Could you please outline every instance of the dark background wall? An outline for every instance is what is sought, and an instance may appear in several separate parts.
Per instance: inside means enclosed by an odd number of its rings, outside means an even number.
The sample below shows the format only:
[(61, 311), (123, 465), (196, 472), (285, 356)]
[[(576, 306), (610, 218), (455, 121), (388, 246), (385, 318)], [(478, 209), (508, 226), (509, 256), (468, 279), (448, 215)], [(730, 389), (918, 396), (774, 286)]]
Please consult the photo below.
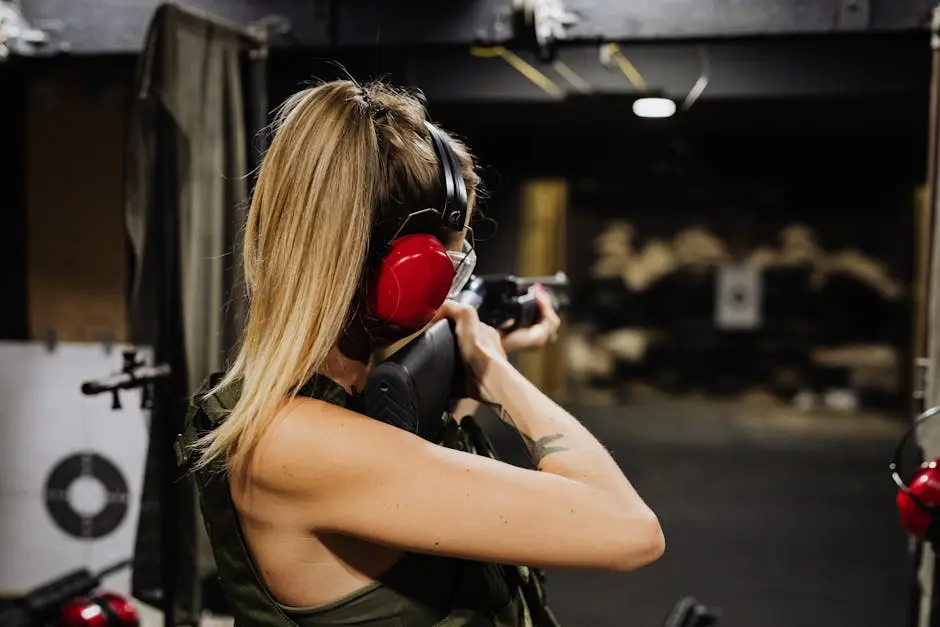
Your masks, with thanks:
[(5, 146), (0, 152), (0, 217), (3, 226), (0, 230), (0, 285), (4, 306), (0, 308), (0, 339), (25, 339), (27, 335), (26, 284), (26, 242), (27, 238), (25, 196), (25, 83), (22, 67), (0, 67), (0, 92), (3, 96), (0, 100), (0, 145)]

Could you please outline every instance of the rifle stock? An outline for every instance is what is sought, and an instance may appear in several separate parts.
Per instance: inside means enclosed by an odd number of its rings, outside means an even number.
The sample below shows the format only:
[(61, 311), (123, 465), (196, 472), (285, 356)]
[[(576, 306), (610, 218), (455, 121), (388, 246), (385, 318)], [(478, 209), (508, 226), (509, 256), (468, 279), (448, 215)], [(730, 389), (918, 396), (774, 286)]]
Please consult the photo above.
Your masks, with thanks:
[(443, 424), (442, 416), (447, 407), (458, 377), (463, 373), (452, 322), (448, 320), (440, 320), (422, 334), (374, 368), (367, 381), (362, 398), (364, 414), (391, 425), (419, 435), (430, 441), (438, 441), (442, 433)]
[[(360, 401), (363, 413), (381, 421), (413, 433), (432, 442), (439, 442), (444, 424), (443, 417), (453, 401), (467, 396), (467, 377), (460, 356), (452, 321), (442, 319), (373, 369), (368, 379)], [(542, 284), (554, 296), (560, 308), (567, 305), (568, 280), (563, 273), (553, 277), (519, 278), (509, 275), (473, 277), (457, 300), (476, 308), (484, 322), (503, 329), (530, 326), (538, 322), (538, 310), (533, 288), (536, 283)]]

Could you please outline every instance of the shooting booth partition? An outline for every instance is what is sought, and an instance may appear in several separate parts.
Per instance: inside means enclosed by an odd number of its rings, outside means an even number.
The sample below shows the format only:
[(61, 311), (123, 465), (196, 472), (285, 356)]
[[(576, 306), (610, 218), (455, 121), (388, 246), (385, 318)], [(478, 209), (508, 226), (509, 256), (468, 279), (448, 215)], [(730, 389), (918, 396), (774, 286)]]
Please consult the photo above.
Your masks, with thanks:
[(172, 445), (183, 421), (188, 397), (211, 372), (222, 368), (234, 344), (244, 309), (237, 241), (244, 221), (250, 172), (259, 160), (266, 123), (266, 36), (172, 4), (162, 4), (150, 23), (136, 73), (125, 166), (126, 224), (131, 249), (130, 334), (133, 344), (154, 346), (154, 362), (170, 365), (171, 376), (155, 383), (144, 488), (136, 546), (132, 587), (134, 596), (164, 611), (164, 625), (196, 624), (201, 610), (201, 578), (215, 568), (198, 516), (194, 486), (177, 473)]

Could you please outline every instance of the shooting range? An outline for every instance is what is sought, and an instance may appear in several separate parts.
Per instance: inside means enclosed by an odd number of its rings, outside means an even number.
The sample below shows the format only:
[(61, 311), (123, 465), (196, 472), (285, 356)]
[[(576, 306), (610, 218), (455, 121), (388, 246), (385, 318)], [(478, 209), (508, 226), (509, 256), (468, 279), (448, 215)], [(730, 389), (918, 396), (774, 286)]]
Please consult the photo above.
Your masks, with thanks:
[[(564, 627), (940, 627), (940, 574), (929, 529), (940, 529), (940, 469), (919, 467), (940, 457), (938, 362), (940, 358), (940, 195), (940, 9), (933, 0), (420, 0), (177, 0), (0, 0), (0, 556), (0, 626), (79, 625), (84, 607), (105, 607), (109, 623), (170, 627), (232, 623), (191, 480), (180, 475), (178, 443), (190, 395), (233, 357), (247, 309), (240, 252), (248, 207), (277, 106), (314, 81), (377, 79), (424, 93), (431, 119), (467, 144), (481, 169), (483, 218), (474, 226), (476, 306), (484, 322), (520, 324), (533, 280), (545, 284), (564, 319), (556, 343), (511, 356), (521, 373), (580, 420), (603, 443), (659, 518), (668, 548), (661, 559), (632, 573), (605, 573), (547, 569), (544, 583), (553, 613)], [(368, 415), (415, 432), (442, 412), (397, 414), (414, 392), (390, 360), (366, 386)], [(525, 466), (521, 441), (484, 405), (474, 417), (486, 435), (473, 448)], [(429, 378), (457, 367), (451, 337), (427, 333), (397, 354), (402, 362), (422, 346), (450, 346), (443, 362), (407, 366)], [(24, 599), (46, 584), (53, 606), (26, 611)]]

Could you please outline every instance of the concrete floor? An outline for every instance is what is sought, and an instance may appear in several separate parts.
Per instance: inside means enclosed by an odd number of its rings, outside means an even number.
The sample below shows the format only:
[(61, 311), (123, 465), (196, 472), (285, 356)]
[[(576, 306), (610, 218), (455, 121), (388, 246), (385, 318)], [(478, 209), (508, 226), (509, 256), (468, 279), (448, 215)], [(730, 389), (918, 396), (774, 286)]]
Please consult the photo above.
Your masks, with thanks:
[[(667, 554), (654, 565), (627, 575), (551, 571), (548, 581), (550, 600), (562, 625), (578, 627), (658, 627), (678, 599), (689, 594), (722, 611), (721, 627), (884, 627), (905, 625), (910, 576), (906, 539), (897, 522), (893, 485), (886, 469), (902, 425), (876, 417), (808, 416), (762, 404), (662, 401), (619, 407), (574, 409), (576, 414), (607, 445), (643, 497), (660, 516), (667, 542)], [(502, 449), (512, 438), (496, 436)]]

